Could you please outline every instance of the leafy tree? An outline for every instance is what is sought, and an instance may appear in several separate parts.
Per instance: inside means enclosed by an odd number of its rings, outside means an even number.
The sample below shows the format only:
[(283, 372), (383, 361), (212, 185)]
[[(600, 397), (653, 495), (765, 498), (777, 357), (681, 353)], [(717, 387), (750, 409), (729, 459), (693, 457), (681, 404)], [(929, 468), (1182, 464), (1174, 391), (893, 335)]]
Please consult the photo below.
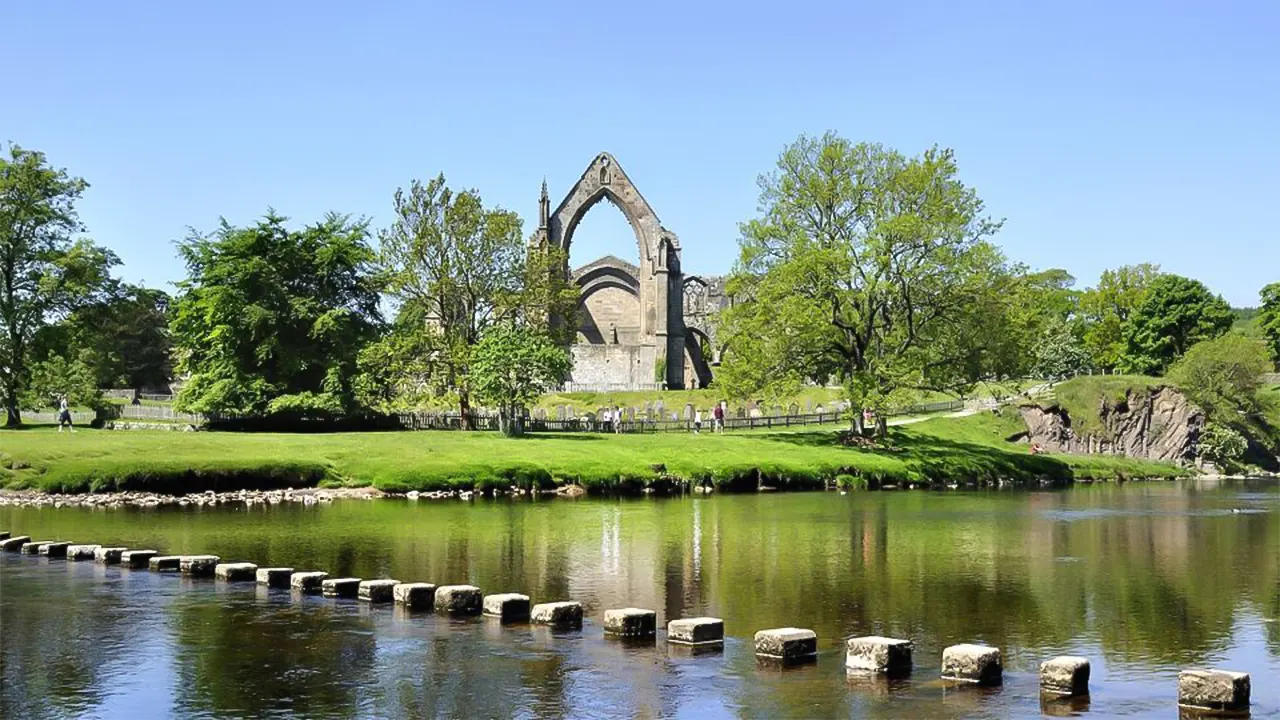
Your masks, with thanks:
[(48, 164), (44, 154), (9, 145), (7, 157), (0, 156), (0, 402), (6, 414), (5, 425), (20, 425), (20, 404), (30, 378), (29, 350), (37, 331), (81, 305), (93, 301), (109, 279), (110, 268), (118, 263), (116, 256), (84, 239), (71, 238), (82, 229), (74, 206), (88, 183)]
[(1038, 339), (1032, 352), (1035, 362), (1031, 373), (1036, 377), (1051, 381), (1057, 381), (1073, 377), (1089, 370), (1091, 366), (1091, 358), (1079, 336), (1068, 323), (1059, 320), (1049, 325)]
[(502, 432), (509, 436), (522, 434), (521, 410), (536, 400), (539, 395), (560, 383), (569, 372), (571, 361), (566, 348), (556, 342), (546, 331), (512, 323), (503, 322), (487, 329), (472, 353), (472, 380), (475, 393), (479, 399), (498, 407)]
[(32, 345), (33, 356), (43, 359), (56, 354), (69, 354), (83, 359), (93, 369), (98, 387), (144, 388), (166, 386), (172, 374), (171, 359), (172, 345), (168, 329), (170, 298), (164, 291), (123, 283), (113, 280), (97, 301), (77, 309), (56, 325), (47, 326), (38, 333)]
[(1129, 319), (1145, 298), (1151, 285), (1161, 274), (1158, 266), (1150, 264), (1139, 264), (1104, 271), (1096, 287), (1088, 289), (1080, 296), (1079, 307), (1085, 327), (1083, 339), (1096, 367), (1113, 370), (1119, 365), (1125, 351), (1124, 332)]
[[(390, 350), (409, 348), (432, 358), (429, 363), (401, 362), (381, 373), (382, 377), (366, 376), (367, 386), (384, 389), (397, 385), (432, 385), (456, 391), (461, 415), (469, 423), (471, 399), (471, 352), (485, 331), (512, 312), (526, 266), (520, 219), (514, 212), (485, 208), (476, 190), (452, 191), (441, 174), (426, 184), (413, 180), (407, 193), (402, 189), (395, 192), (395, 222), (381, 234), (380, 260), (386, 283), (386, 290), (407, 319), (396, 323), (394, 332), (403, 335), (386, 347)], [(411, 377), (420, 372), (430, 372), (432, 377)]]
[(61, 355), (54, 355), (33, 364), (29, 381), (24, 389), (21, 405), (23, 409), (38, 410), (59, 407), (61, 398), (66, 397), (69, 405), (73, 407), (88, 407), (96, 410), (104, 406), (103, 394), (91, 364), (83, 357), (70, 360)]
[(1221, 467), (1228, 468), (1234, 468), (1244, 456), (1248, 449), (1248, 442), (1244, 435), (1230, 426), (1211, 422), (1207, 424), (1199, 440), (1198, 447), (1201, 457)]
[(726, 389), (737, 394), (773, 393), (802, 382), (839, 378), (854, 406), (881, 409), (916, 390), (961, 387), (988, 373), (1002, 336), (985, 331), (991, 322), (991, 310), (1000, 310), (1009, 272), (1000, 253), (986, 241), (1001, 225), (983, 216), (983, 205), (974, 191), (959, 181), (953, 153), (935, 148), (913, 159), (878, 145), (856, 144), (829, 132), (821, 138), (803, 136), (781, 153), (776, 171), (760, 178), (761, 217), (741, 225), (740, 258), (731, 287), (742, 299), (719, 318), (729, 350), (719, 376)]
[(1197, 404), (1206, 411), (1209, 418), (1221, 423), (1236, 423), (1261, 411), (1258, 391), (1262, 388), (1261, 376), (1272, 368), (1265, 345), (1256, 339), (1237, 332), (1231, 332), (1225, 335), (1198, 343), (1170, 368), (1169, 377)]
[(378, 335), (381, 320), (366, 223), (334, 214), (299, 230), (286, 229), (286, 219), (270, 212), (255, 225), (241, 228), (224, 222), (209, 235), (194, 234), (178, 245), (190, 276), (179, 284), (172, 325), (179, 373), (188, 375), (176, 401), (180, 407), (197, 412), (251, 414), (311, 410), (339, 413), (356, 408), (353, 379), (358, 351)]
[(1157, 375), (1162, 373), (1196, 343), (1223, 335), (1231, 328), (1234, 318), (1226, 302), (1213, 294), (1199, 281), (1175, 275), (1162, 275), (1152, 282), (1145, 298), (1125, 325), (1125, 353), (1119, 365), (1125, 372)]
[(1261, 305), (1258, 312), (1258, 319), (1259, 327), (1267, 345), (1273, 363), (1280, 368), (1280, 283), (1273, 283), (1264, 287), (1261, 292)]

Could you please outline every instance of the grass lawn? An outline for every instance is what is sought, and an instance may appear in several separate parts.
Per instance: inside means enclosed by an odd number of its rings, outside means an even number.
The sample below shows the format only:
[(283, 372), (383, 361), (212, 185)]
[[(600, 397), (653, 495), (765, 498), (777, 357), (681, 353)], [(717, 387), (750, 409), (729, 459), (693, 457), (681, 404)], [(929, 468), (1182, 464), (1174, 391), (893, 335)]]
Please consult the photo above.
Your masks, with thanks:
[(495, 433), (417, 432), (290, 434), (83, 430), (63, 435), (48, 427), (0, 431), (0, 486), (70, 492), (124, 490), (182, 492), (291, 484), (370, 485), (390, 491), (553, 485), (576, 481), (596, 492), (635, 491), (666, 474), (682, 480), (711, 483), (723, 489), (755, 489), (758, 478), (777, 488), (815, 487), (841, 474), (887, 482), (1051, 478), (1060, 482), (1083, 478), (1172, 477), (1183, 473), (1171, 465), (1113, 457), (1029, 455), (1026, 447), (1003, 440), (1021, 427), (1017, 419), (987, 413), (961, 418), (940, 418), (892, 429), (888, 448), (871, 450), (842, 447), (831, 429), (779, 432), (632, 435), (548, 434), (508, 440)]

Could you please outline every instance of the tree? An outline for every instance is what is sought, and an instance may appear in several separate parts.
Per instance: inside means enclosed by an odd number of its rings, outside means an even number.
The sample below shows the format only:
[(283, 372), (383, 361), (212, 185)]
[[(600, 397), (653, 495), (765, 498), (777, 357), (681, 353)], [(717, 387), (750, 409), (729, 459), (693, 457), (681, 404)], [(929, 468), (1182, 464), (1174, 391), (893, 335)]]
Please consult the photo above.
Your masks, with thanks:
[(394, 194), (395, 222), (381, 234), (380, 262), (385, 278), (385, 288), (406, 320), (397, 322), (393, 331), (410, 336), (395, 341), (395, 346), (429, 354), (430, 363), (401, 365), (412, 372), (431, 371), (432, 378), (383, 377), (384, 385), (412, 383), (444, 387), (456, 392), (464, 424), (470, 424), (471, 352), (487, 328), (510, 315), (525, 268), (525, 245), (522, 239), (520, 218), (512, 211), (485, 208), (477, 190), (453, 191), (447, 186), (443, 174), (424, 184), (413, 180), (407, 193), (402, 188)]
[(0, 400), (6, 415), (5, 425), (20, 425), (20, 402), (30, 378), (29, 353), (31, 342), (40, 329), (85, 303), (92, 302), (109, 278), (110, 268), (119, 263), (115, 255), (86, 240), (71, 237), (82, 229), (74, 206), (88, 183), (48, 164), (44, 154), (9, 145), (7, 158), (0, 156)]
[(1196, 343), (1223, 335), (1231, 328), (1234, 318), (1228, 303), (1214, 295), (1199, 281), (1175, 275), (1162, 275), (1152, 282), (1146, 296), (1124, 326), (1125, 352), (1119, 364), (1124, 372), (1161, 375)]
[(1091, 359), (1080, 338), (1073, 328), (1066, 322), (1059, 320), (1048, 326), (1037, 340), (1031, 352), (1034, 362), (1031, 373), (1036, 377), (1051, 381), (1058, 381), (1073, 377), (1089, 370)]
[(1145, 298), (1151, 285), (1161, 274), (1158, 266), (1150, 264), (1138, 264), (1104, 271), (1096, 287), (1088, 289), (1080, 296), (1080, 310), (1085, 326), (1083, 340), (1096, 368), (1113, 369), (1118, 366), (1125, 351), (1124, 335), (1127, 322)]
[(103, 395), (91, 364), (81, 357), (70, 360), (61, 355), (55, 355), (32, 364), (30, 377), (21, 399), (22, 409), (35, 410), (59, 407), (61, 398), (66, 397), (70, 407), (87, 407), (97, 410), (104, 406)]
[(818, 138), (803, 136), (781, 154), (776, 171), (760, 178), (761, 217), (741, 225), (740, 258), (730, 289), (742, 298), (719, 319), (729, 350), (719, 375), (736, 394), (778, 389), (798, 383), (839, 378), (854, 407), (881, 409), (914, 390), (962, 387), (989, 372), (1003, 338), (981, 329), (999, 324), (991, 318), (1007, 307), (1000, 296), (1010, 275), (998, 250), (986, 241), (1001, 225), (983, 216), (981, 199), (957, 178), (958, 169), (951, 151), (934, 149), (912, 159), (878, 145), (857, 144), (830, 133)]
[(1276, 367), (1280, 367), (1280, 283), (1273, 283), (1264, 287), (1260, 292), (1261, 302), (1258, 314), (1258, 321), (1261, 332), (1266, 341), (1270, 356)]
[(1265, 344), (1238, 332), (1231, 332), (1220, 337), (1197, 343), (1169, 369), (1169, 377), (1198, 405), (1205, 410), (1209, 419), (1225, 424), (1237, 423), (1258, 413), (1261, 409), (1258, 393), (1262, 386), (1262, 375), (1270, 370), (1272, 366)]
[(561, 382), (570, 371), (571, 361), (566, 348), (556, 343), (546, 331), (504, 321), (487, 329), (472, 353), (472, 382), (476, 396), (484, 402), (495, 405), (499, 409), (500, 427), (505, 435), (514, 436), (523, 433), (521, 410), (537, 399), (539, 395)]
[(368, 243), (367, 223), (334, 214), (299, 230), (288, 230), (285, 218), (270, 212), (254, 226), (240, 228), (224, 222), (208, 236), (195, 233), (178, 245), (190, 276), (179, 284), (172, 325), (178, 372), (188, 376), (177, 398), (178, 406), (195, 412), (259, 415), (277, 412), (317, 411), (340, 413), (357, 409), (353, 382), (358, 352), (379, 334), (381, 323), (377, 285), (372, 274), (374, 254)]
[(32, 343), (32, 356), (42, 359), (60, 354), (81, 358), (91, 367), (98, 387), (144, 388), (166, 386), (172, 374), (171, 360), (172, 346), (168, 328), (171, 299), (166, 292), (112, 280), (97, 301), (78, 308), (59, 323), (42, 328)]

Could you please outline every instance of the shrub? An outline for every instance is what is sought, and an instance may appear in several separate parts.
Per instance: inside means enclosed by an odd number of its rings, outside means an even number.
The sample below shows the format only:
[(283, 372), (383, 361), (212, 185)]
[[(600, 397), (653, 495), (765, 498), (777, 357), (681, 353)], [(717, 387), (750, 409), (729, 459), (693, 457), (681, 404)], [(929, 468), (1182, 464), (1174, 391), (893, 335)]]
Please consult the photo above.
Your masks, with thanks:
[(1199, 445), (1201, 457), (1223, 467), (1230, 467), (1236, 464), (1244, 455), (1247, 449), (1247, 442), (1243, 435), (1232, 428), (1228, 426), (1216, 423), (1208, 423), (1200, 438)]

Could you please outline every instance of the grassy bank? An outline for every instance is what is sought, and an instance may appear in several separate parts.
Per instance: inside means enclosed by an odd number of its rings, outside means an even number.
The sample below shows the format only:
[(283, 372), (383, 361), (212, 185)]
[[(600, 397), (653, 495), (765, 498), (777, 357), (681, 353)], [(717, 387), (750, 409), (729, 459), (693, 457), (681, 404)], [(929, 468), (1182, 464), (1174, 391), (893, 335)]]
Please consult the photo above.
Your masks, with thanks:
[(758, 482), (782, 489), (814, 487), (843, 474), (875, 482), (952, 482), (1048, 478), (1058, 482), (1126, 477), (1173, 477), (1182, 472), (1174, 466), (1123, 458), (1030, 455), (1025, 447), (1003, 440), (1020, 428), (1017, 420), (988, 413), (962, 418), (940, 418), (894, 429), (886, 448), (870, 450), (841, 447), (833, 431), (627, 435), (555, 434), (511, 440), (492, 433), (433, 432), (353, 433), (313, 435), (97, 431), (60, 434), (48, 428), (0, 432), (0, 486), (67, 492), (126, 490), (177, 492), (287, 485), (339, 484), (395, 491), (579, 484), (598, 492), (633, 491), (663, 479), (715, 484), (719, 489), (755, 489)]

